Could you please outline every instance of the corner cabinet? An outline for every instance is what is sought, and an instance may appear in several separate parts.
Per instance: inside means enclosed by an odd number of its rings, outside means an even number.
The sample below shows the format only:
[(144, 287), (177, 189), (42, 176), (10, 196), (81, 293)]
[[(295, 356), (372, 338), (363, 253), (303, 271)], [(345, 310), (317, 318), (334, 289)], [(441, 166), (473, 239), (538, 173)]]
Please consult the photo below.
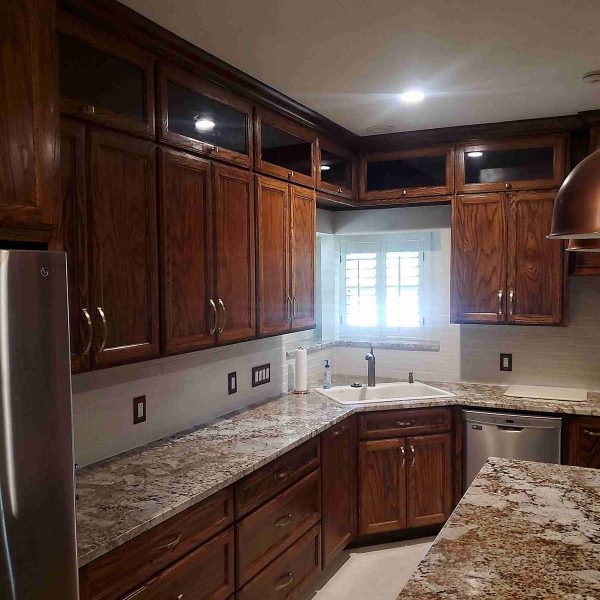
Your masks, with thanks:
[(566, 418), (566, 430), (563, 438), (565, 446), (565, 462), (570, 465), (600, 469), (600, 417), (580, 417), (570, 416)]
[(452, 323), (484, 323), (558, 325), (564, 322), (564, 287), (565, 283), (563, 242), (546, 238), (550, 230), (555, 192), (522, 192), (456, 196), (453, 203), (452, 220), (451, 311)]
[(317, 184), (317, 189), (335, 196), (352, 200), (357, 192), (357, 171), (356, 158), (352, 152), (335, 144), (326, 138), (319, 137), (317, 141), (317, 154), (318, 162), (316, 166)]
[(257, 246), (258, 335), (272, 335), (316, 327), (315, 296), (316, 205), (316, 195), (313, 191), (266, 177), (256, 176)]

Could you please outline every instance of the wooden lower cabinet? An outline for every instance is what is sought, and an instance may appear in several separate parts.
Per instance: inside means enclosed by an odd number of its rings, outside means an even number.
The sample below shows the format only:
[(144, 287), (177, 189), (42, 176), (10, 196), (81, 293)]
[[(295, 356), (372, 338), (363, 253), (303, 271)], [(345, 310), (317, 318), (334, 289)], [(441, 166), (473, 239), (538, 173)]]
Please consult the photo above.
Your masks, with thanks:
[(566, 423), (566, 434), (564, 438), (565, 448), (565, 462), (568, 464), (583, 467), (596, 468), (600, 468), (600, 417), (570, 417)]
[(355, 417), (349, 417), (321, 435), (322, 507), (323, 563), (326, 567), (349, 543), (356, 533), (357, 489), (357, 433)]

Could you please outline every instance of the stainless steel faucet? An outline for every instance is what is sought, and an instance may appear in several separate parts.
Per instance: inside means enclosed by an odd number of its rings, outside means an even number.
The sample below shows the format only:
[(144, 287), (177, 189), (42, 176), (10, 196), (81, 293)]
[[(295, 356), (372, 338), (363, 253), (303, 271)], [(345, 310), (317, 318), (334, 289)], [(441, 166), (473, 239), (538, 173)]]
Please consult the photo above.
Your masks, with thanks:
[(373, 349), (373, 344), (370, 348), (370, 352), (365, 356), (365, 360), (367, 360), (368, 364), (368, 387), (375, 387), (376, 383), (375, 366), (375, 357)]

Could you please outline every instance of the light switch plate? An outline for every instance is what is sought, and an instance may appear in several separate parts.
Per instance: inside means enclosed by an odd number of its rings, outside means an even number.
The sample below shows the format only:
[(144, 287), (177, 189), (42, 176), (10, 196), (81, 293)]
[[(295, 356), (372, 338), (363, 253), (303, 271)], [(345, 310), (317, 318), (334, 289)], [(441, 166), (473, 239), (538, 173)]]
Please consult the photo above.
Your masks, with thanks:
[(262, 365), (252, 368), (252, 387), (255, 387), (266, 384), (270, 382), (270, 363)]
[(229, 395), (233, 394), (237, 392), (237, 374), (236, 372), (232, 372), (228, 374), (228, 393)]
[(500, 353), (500, 371), (505, 371), (507, 372), (512, 371), (512, 364), (513, 362), (511, 353)]
[(146, 421), (146, 396), (144, 395), (133, 398), (133, 424), (138, 424)]

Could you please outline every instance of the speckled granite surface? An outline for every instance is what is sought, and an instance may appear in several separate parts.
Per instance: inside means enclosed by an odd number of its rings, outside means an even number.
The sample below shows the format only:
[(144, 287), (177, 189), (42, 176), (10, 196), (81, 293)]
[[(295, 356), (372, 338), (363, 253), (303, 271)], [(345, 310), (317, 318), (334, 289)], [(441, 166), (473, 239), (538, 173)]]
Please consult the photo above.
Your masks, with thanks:
[[(458, 405), (508, 409), (535, 412), (593, 414), (600, 415), (600, 394), (591, 394), (587, 403), (554, 402), (508, 398), (503, 396), (505, 387), (482, 385), (432, 382), (435, 386), (456, 393), (454, 398), (349, 406), (340, 405), (314, 391), (305, 396), (287, 395), (247, 409), (239, 413), (136, 449), (82, 469), (77, 474), (77, 528), (79, 565), (83, 565), (234, 482), (355, 412), (389, 409)], [(335, 385), (346, 385), (358, 378), (335, 376)], [(379, 378), (381, 382), (394, 380)]]
[(398, 600), (492, 600), (549, 599), (588, 600), (600, 598), (600, 470), (499, 459), (490, 459), (468, 490), (400, 595)]
[[(309, 354), (331, 347), (371, 348), (371, 344), (374, 349), (414, 351), (440, 352), (440, 342), (425, 340), (404, 340), (400, 339), (395, 341), (391, 340), (370, 342), (357, 340), (357, 341), (348, 340), (326, 341), (312, 342), (303, 346)], [(294, 358), (296, 354), (296, 349), (286, 351), (286, 359)]]

